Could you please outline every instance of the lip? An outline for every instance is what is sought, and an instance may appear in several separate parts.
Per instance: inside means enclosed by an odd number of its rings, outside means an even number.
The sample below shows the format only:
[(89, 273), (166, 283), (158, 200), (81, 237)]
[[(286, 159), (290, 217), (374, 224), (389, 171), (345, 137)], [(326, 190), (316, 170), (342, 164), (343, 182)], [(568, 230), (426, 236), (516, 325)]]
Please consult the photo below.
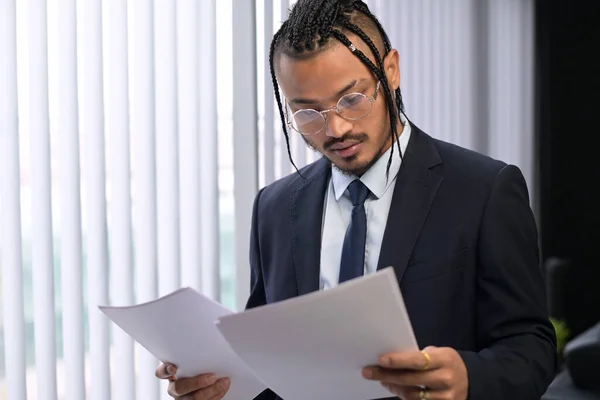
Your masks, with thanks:
[(344, 158), (352, 157), (358, 153), (362, 144), (362, 142), (357, 142), (357, 143), (344, 147), (332, 148), (331, 151), (335, 153), (335, 154)]

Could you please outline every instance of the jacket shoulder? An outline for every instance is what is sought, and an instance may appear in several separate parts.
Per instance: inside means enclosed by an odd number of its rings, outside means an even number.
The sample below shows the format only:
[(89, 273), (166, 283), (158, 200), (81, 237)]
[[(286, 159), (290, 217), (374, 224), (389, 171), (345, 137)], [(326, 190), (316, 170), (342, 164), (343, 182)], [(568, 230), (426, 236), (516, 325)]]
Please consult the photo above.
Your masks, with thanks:
[(491, 187), (501, 171), (507, 167), (507, 163), (476, 151), (437, 139), (433, 139), (435, 143), (443, 162), (439, 167), (441, 172), (447, 180), (454, 181), (461, 181), (465, 183), (479, 187), (483, 186), (488, 189)]

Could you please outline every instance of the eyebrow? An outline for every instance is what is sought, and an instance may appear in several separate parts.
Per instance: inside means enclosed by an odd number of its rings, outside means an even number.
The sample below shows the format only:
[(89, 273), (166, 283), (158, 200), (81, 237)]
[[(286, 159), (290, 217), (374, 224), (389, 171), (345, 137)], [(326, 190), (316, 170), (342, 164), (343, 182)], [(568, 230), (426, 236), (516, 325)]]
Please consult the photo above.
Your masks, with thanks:
[[(337, 97), (342, 95), (357, 85), (361, 82), (365, 80), (364, 78), (360, 78), (362, 79), (354, 80), (347, 85), (342, 89), (337, 92), (333, 97)], [(312, 99), (296, 98), (290, 100), (290, 103), (299, 104), (318, 104), (319, 100)]]

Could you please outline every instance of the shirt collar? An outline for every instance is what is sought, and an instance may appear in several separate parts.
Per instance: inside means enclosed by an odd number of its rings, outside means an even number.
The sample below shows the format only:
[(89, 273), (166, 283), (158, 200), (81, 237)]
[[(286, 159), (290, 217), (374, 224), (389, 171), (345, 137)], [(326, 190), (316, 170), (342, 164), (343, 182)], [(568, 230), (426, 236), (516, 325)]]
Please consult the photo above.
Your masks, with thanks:
[[(332, 179), (334, 194), (337, 201), (342, 197), (350, 183), (357, 179), (360, 179), (370, 190), (376, 198), (381, 198), (390, 187), (400, 169), (401, 161), (397, 151), (395, 151), (392, 160), (389, 173), (389, 179), (386, 178), (386, 172), (389, 155), (391, 151), (391, 146), (377, 161), (376, 163), (359, 178), (357, 176), (344, 173), (340, 171), (336, 168), (332, 168)], [(402, 134), (398, 137), (402, 154), (404, 154), (407, 147), (411, 132), (411, 127), (404, 115), (400, 113), (403, 126)]]

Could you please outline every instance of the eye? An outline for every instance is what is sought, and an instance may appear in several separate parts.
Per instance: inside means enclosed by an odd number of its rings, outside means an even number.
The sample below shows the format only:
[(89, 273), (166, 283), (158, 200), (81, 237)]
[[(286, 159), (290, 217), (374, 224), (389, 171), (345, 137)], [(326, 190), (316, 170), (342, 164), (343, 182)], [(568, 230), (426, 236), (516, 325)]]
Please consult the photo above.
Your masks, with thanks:
[(359, 104), (363, 99), (364, 97), (365, 96), (359, 93), (353, 93), (347, 95), (342, 98), (341, 105), (345, 107), (350, 107)]

